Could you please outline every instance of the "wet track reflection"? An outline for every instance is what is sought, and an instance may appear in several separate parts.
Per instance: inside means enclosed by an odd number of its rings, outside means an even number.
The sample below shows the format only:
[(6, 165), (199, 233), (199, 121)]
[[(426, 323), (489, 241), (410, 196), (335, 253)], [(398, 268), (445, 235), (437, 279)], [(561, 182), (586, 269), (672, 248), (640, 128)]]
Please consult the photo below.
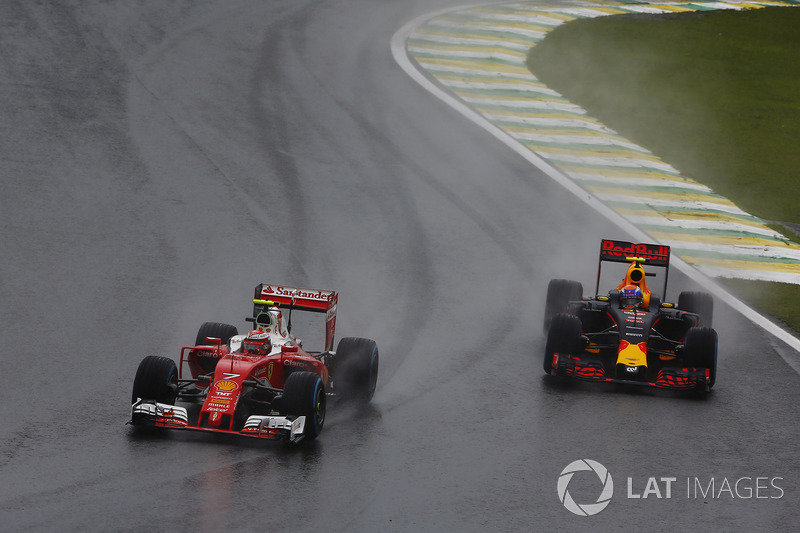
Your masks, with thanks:
[[(57, 6), (10, 3), (0, 6), (4, 102), (2, 223), (4, 322), (8, 335), (1, 396), (10, 413), (0, 425), (0, 521), (13, 531), (251, 531), (567, 531), (670, 530), (705, 524), (714, 531), (791, 531), (796, 520), (800, 466), (795, 456), (800, 378), (779, 356), (784, 347), (721, 302), (714, 309), (721, 350), (717, 386), (707, 397), (558, 381), (542, 376), (542, 307), (549, 278), (595, 279), (599, 239), (627, 237), (514, 153), (419, 88), (393, 61), (388, 41), (399, 27), (423, 13), (457, 5), (449, 0), (399, 2), (282, 0), (223, 2), (89, 2)], [(133, 376), (142, 357), (152, 354), (174, 357), (208, 320), (236, 324), (243, 332), (254, 285), (263, 281), (339, 290), (337, 335), (375, 338), (382, 354), (378, 391), (370, 407), (331, 406), (321, 438), (295, 446), (191, 432), (143, 432), (126, 425)], [(560, 501), (556, 486), (565, 466), (582, 458), (605, 465), (616, 486), (608, 507), (593, 517), (574, 516)], [(783, 497), (686, 496), (686, 482), (778, 476)], [(600, 491), (591, 478), (576, 478), (569, 488), (577, 499), (592, 499)], [(658, 480), (662, 498), (627, 498), (627, 487), (642, 496), (651, 477)], [(691, 279), (670, 274), (670, 294), (696, 287)], [(676, 478), (673, 498), (665, 498), (663, 478)]]

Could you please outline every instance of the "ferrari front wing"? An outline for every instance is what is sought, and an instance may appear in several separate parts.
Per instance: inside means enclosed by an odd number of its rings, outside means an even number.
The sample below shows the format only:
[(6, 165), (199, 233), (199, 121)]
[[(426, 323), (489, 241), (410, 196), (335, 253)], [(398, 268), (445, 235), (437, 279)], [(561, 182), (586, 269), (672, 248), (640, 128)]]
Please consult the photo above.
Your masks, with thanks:
[(187, 409), (183, 407), (139, 399), (132, 406), (131, 419), (130, 424), (140, 426), (159, 427), (177, 429), (184, 429), (241, 435), (271, 440), (279, 440), (286, 439), (292, 442), (297, 442), (303, 438), (306, 416), (291, 417), (280, 415), (252, 415), (248, 417), (240, 431), (190, 425)]

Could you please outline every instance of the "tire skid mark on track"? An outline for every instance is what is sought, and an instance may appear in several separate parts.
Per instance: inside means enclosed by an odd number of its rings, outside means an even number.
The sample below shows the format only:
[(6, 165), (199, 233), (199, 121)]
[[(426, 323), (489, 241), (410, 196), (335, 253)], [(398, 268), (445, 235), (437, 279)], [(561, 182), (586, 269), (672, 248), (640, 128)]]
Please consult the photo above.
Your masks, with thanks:
[[(313, 1), (302, 9), (297, 9), (271, 25), (275, 32), (264, 32), (271, 38), (262, 45), (261, 69), (258, 73), (258, 80), (254, 80), (252, 101), (256, 102), (263, 93), (280, 102), (276, 107), (285, 110), (296, 106), (295, 94), (302, 89), (296, 86), (305, 83), (305, 91), (311, 87), (318, 95), (317, 103), (329, 103), (328, 109), (335, 109), (371, 139), (384, 139), (386, 134), (363, 117), (364, 113), (336, 96), (311, 68), (306, 67), (309, 59), (304, 56), (317, 53), (306, 44), (306, 27), (312, 20), (319, 6)], [(297, 211), (299, 221), (305, 221), (305, 200), (301, 201), (304, 188), (302, 172), (294, 161), (291, 124), (283, 117), (304, 117), (305, 121), (315, 125), (315, 138), (322, 139), (330, 148), (329, 152), (343, 159), (342, 167), (353, 170), (350, 174), (357, 179), (368, 174), (368, 164), (355, 157), (347, 147), (353, 140), (325, 127), (324, 121), (314, 121), (313, 110), (299, 108), (290, 113), (269, 113), (258, 110), (258, 126), (265, 140), (265, 155), (273, 161), (275, 175), (285, 183), (288, 191), (287, 200)], [(373, 199), (379, 204), (385, 203), (386, 210), (393, 207), (411, 215), (404, 218), (407, 233), (411, 236), (410, 241), (415, 243), (413, 268), (416, 274), (411, 276), (418, 284), (425, 279), (431, 286), (426, 290), (432, 290), (432, 281), (425, 276), (431, 271), (431, 252), (418, 216), (413, 215), (417, 209), (407, 188), (402, 182), (394, 182), (390, 193)], [(397, 315), (398, 331), (417, 331), (429, 319), (410, 302), (398, 307), (410, 311)], [(310, 223), (300, 222), (292, 240), (307, 243)], [(402, 257), (413, 252), (397, 247), (395, 263), (402, 263)], [(381, 382), (391, 378), (391, 368), (384, 364), (381, 370)], [(289, 65), (276, 61), (272, 58), (284, 58), (288, 54), (295, 58)], [(402, 154), (390, 153), (390, 157), (405, 165)], [(374, 145), (381, 149), (392, 144), (385, 141)], [(406, 340), (406, 348), (411, 349), (416, 339)], [(302, 78), (290, 75), (288, 71), (302, 72)], [(270, 123), (265, 117), (278, 117), (278, 123)], [(397, 294), (411, 294), (412, 290), (408, 287)], [(287, 52), (275, 53), (278, 47), (284, 47)], [(375, 158), (374, 163), (380, 164), (381, 158)], [(304, 250), (303, 257), (312, 252)]]
[[(275, 213), (266, 212), (260, 200), (261, 196), (253, 193), (253, 184), (231, 170), (230, 165), (220, 158), (213, 144), (191, 132), (196, 131), (181, 106), (187, 102), (172, 101), (162, 93), (164, 89), (159, 87), (164, 78), (163, 74), (173, 55), (180, 53), (180, 48), (193, 40), (202, 39), (209, 28), (242, 16), (242, 9), (233, 6), (221, 16), (219, 11), (212, 16), (202, 16), (182, 30), (155, 48), (144, 57), (132, 74), (133, 81), (128, 98), (138, 105), (146, 105), (152, 109), (151, 113), (146, 114), (149, 118), (141, 124), (147, 127), (146, 132), (137, 134), (146, 139), (159, 138), (155, 133), (156, 118), (163, 118), (174, 131), (170, 134), (163, 134), (164, 139), (173, 138), (186, 147), (188, 152), (207, 165), (217, 177), (226, 198), (230, 197), (238, 207), (248, 214), (248, 224), (252, 224), (260, 234), (269, 235), (273, 245), (281, 249), (281, 256), (300, 277), (306, 276), (304, 264), (294, 241), (273, 230)], [(296, 195), (287, 194), (290, 203), (293, 199), (297, 204), (302, 205)], [(159, 178), (170, 187), (174, 180)], [(159, 176), (168, 174), (156, 169), (153, 174)]]
[[(299, 223), (290, 225), (288, 230), (292, 232), (290, 240), (296, 248), (292, 253), (293, 267), (300, 275), (298, 282), (310, 283), (309, 277), (305, 271), (303, 258), (310, 252), (306, 250), (308, 227), (305, 222), (308, 218), (303, 189), (291, 144), (290, 126), (286, 114), (265, 111), (266, 101), (280, 109), (284, 109), (292, 102), (286, 101), (292, 98), (292, 92), (284, 87), (286, 78), (281, 71), (287, 67), (274, 59), (282, 55), (275, 52), (282, 47), (289, 50), (297, 45), (298, 38), (294, 33), (289, 37), (285, 28), (292, 27), (288, 22), (304, 16), (316, 7), (312, 1), (308, 3), (292, 5), (281, 17), (271, 21), (264, 31), (265, 39), (261, 44), (260, 56), (258, 62), (259, 68), (255, 70), (250, 85), (250, 100), (252, 112), (252, 122), (264, 140), (263, 151), (265, 158), (270, 162), (273, 171), (270, 177), (277, 179), (283, 187), (283, 201), (278, 203), (286, 205), (284, 216), (290, 216)], [(265, 95), (269, 95), (269, 100), (265, 99)]]

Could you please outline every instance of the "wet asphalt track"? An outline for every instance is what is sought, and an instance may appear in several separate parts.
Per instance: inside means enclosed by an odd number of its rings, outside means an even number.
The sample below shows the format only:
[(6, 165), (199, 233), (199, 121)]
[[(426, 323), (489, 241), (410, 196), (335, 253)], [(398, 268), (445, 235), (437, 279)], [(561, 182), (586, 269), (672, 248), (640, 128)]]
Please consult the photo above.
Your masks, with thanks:
[[(800, 466), (797, 455), (800, 378), (779, 355), (787, 349), (721, 303), (715, 310), (720, 352), (717, 387), (707, 399), (552, 381), (541, 376), (541, 306), (547, 281), (554, 276), (579, 279), (592, 288), (600, 237), (626, 237), (513, 153), (422, 90), (396, 66), (388, 44), (395, 31), (413, 17), (455, 4), (445, 1), (295, 0), (232, 2), (61, 2), (56, 6), (14, 2), (0, 4), (2, 195), (0, 202), (4, 345), (0, 392), (0, 523), (9, 531), (251, 531), (670, 531), (698, 527), (712, 531), (791, 531), (799, 518)], [(204, 320), (225, 321), (244, 328), (253, 286), (262, 280), (340, 290), (338, 335), (376, 338), (382, 356), (379, 392), (368, 410), (331, 410), (320, 440), (295, 447), (189, 433), (142, 435), (126, 427), (131, 382), (140, 358), (149, 354), (176, 355)], [(583, 457), (605, 464), (616, 483), (611, 505), (594, 517), (575, 517), (560, 504), (555, 486), (563, 467)], [(599, 481), (578, 475), (569, 488), (576, 501), (589, 502), (599, 495)], [(687, 497), (687, 479), (706, 489), (713, 478), (718, 497)], [(672, 274), (670, 296), (695, 287), (684, 275)], [(645, 493), (649, 477), (656, 477), (662, 498), (627, 498)], [(668, 500), (661, 477), (676, 477)], [(742, 478), (737, 495), (720, 489)]]

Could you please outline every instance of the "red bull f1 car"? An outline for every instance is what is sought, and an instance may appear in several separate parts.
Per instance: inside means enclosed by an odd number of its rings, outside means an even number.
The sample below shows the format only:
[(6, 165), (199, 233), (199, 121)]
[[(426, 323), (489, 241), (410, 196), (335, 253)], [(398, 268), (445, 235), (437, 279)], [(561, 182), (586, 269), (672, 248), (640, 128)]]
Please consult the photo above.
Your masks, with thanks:
[[(179, 363), (168, 357), (148, 356), (141, 361), (135, 376), (132, 392), (131, 425), (192, 430), (241, 435), (265, 439), (296, 441), (316, 438), (322, 430), (329, 397), (369, 403), (376, 389), (379, 360), (378, 348), (374, 340), (350, 337), (341, 339), (333, 352), (338, 292), (263, 283), (256, 286), (253, 302), (252, 331), (240, 335), (234, 325), (212, 322), (204, 323), (199, 329), (194, 345), (181, 347)], [(292, 333), (292, 312), (321, 313), (325, 318), (325, 346), (321, 352), (307, 351)]]
[[(713, 315), (713, 298), (709, 293), (689, 291), (680, 293), (677, 304), (661, 300), (666, 294), (670, 254), (669, 246), (604, 239), (601, 243), (595, 296), (584, 296), (581, 282), (564, 279), (552, 279), (548, 286), (544, 323), (546, 342), (543, 366), (546, 374), (592, 381), (628, 383), (670, 389), (692, 389), (708, 391), (715, 385), (717, 358), (717, 333), (711, 326)], [(603, 265), (609, 263), (629, 263), (622, 281), (605, 294), (600, 294), (601, 272)], [(663, 287), (660, 293), (651, 291), (646, 279), (657, 275), (655, 269), (663, 274)]]

